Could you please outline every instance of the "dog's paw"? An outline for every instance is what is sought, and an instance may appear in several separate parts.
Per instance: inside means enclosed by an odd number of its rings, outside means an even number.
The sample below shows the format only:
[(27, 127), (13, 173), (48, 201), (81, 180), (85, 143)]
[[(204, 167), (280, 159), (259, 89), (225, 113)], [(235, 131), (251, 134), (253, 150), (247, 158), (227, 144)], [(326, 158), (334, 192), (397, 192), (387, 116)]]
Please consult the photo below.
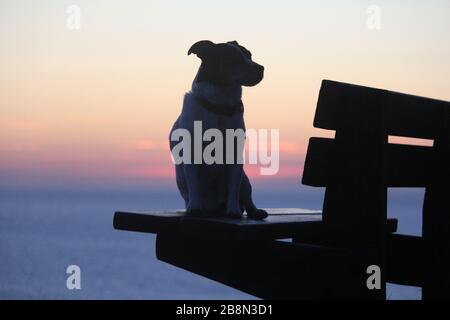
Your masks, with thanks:
[(261, 209), (256, 209), (256, 210), (249, 212), (247, 212), (247, 214), (248, 218), (260, 220), (262, 220), (268, 217), (268, 213), (265, 210)]
[(227, 208), (226, 215), (227, 217), (232, 218), (242, 218), (243, 213), (242, 209), (241, 211), (239, 207), (234, 208), (232, 206), (231, 208)]
[(197, 204), (189, 203), (186, 208), (186, 212), (188, 215), (197, 216), (202, 216), (203, 214), (202, 206)]
[(235, 212), (231, 212), (231, 211), (226, 213), (226, 217), (233, 219), (238, 219), (242, 218), (242, 213), (239, 211)]
[(195, 208), (197, 209), (195, 209), (187, 208), (186, 211), (187, 214), (192, 216), (196, 216), (198, 217), (203, 216), (203, 211), (200, 209)]

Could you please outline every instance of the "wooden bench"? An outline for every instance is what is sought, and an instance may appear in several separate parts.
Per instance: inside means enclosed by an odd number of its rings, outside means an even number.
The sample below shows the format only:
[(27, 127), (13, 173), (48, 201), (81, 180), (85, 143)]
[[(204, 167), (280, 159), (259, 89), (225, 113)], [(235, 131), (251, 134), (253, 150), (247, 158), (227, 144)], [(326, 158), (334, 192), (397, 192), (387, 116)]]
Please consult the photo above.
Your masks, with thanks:
[[(448, 192), (450, 159), (449, 152), (450, 104), (446, 102), (359, 86), (323, 80), (314, 122), (315, 127), (337, 131), (334, 139), (310, 138), (302, 182), (309, 186), (326, 187), (322, 213), (296, 209), (273, 209), (265, 221), (189, 217), (182, 212), (115, 212), (114, 225), (116, 229), (153, 233), (157, 233), (156, 258), (262, 298), (273, 299), (308, 299), (333, 298), (384, 299), (386, 295), (386, 282), (423, 286), (423, 298), (448, 298), (450, 294), (449, 259), (450, 204), (445, 198)], [(386, 217), (387, 187), (426, 187), (423, 217), (423, 238), (395, 234), (397, 221)], [(388, 135), (433, 139), (433, 147), (388, 144)], [(381, 267), (381, 289), (369, 290), (366, 284), (367, 268), (370, 264)], [(279, 239), (293, 239), (290, 243)]]

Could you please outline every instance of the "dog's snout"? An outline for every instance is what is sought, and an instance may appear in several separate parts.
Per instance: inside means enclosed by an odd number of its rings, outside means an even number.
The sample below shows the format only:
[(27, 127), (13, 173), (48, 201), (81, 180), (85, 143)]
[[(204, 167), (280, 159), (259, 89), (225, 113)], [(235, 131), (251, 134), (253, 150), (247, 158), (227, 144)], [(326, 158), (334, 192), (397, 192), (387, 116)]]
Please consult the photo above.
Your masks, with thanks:
[(264, 76), (264, 66), (258, 64), (257, 67), (257, 71), (261, 78)]
[(262, 79), (264, 76), (264, 66), (258, 64), (257, 71), (259, 75), (260, 78)]
[(248, 73), (246, 74), (246, 78), (239, 84), (246, 86), (254, 86), (260, 82), (263, 79), (264, 75), (264, 68), (261, 64), (253, 63), (251, 67), (251, 69), (248, 69)]

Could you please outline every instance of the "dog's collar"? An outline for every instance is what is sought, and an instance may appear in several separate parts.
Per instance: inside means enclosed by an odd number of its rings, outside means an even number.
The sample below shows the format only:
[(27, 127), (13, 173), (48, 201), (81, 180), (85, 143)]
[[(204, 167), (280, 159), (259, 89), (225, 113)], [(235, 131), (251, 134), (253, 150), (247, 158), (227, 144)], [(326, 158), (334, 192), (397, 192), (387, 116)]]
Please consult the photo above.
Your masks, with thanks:
[(201, 106), (209, 111), (220, 115), (231, 116), (232, 116), (239, 113), (243, 113), (244, 111), (244, 107), (241, 99), (237, 104), (233, 105), (223, 105), (215, 104), (210, 102), (204, 98), (197, 96), (195, 96), (195, 98), (200, 105)]

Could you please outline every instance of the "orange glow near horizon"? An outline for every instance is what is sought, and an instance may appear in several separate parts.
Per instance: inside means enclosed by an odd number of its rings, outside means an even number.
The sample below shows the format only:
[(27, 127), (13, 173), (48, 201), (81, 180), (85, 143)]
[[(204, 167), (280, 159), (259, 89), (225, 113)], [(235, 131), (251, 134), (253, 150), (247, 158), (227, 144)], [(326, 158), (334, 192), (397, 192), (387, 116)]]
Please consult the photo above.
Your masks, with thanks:
[(179, 114), (184, 93), (189, 90), (200, 60), (186, 54), (191, 44), (200, 39), (210, 39), (216, 42), (236, 40), (251, 50), (255, 60), (265, 66), (265, 79), (258, 87), (244, 89), (245, 113), (247, 128), (280, 129), (280, 173), (274, 177), (260, 177), (257, 166), (246, 166), (252, 179), (273, 179), (299, 181), (309, 136), (329, 136), (333, 133), (314, 129), (312, 125), (320, 84), (324, 78), (382, 88), (450, 101), (450, 26), (448, 1), (410, 1), (408, 5), (400, 1), (378, 1), (383, 13), (381, 30), (375, 31), (366, 28), (366, 9), (371, 1), (343, 2), (338, 5), (335, 1), (258, 1), (217, 3), (170, 1), (138, 1), (132, 4), (118, 1), (101, 2), (81, 0), (77, 2), (81, 9), (81, 30), (68, 30), (66, 25), (68, 1), (39, 1), (6, 0), (0, 4), (0, 111), (0, 185), (14, 185), (18, 176), (23, 185), (33, 174), (49, 182), (56, 175), (64, 176), (68, 185), (74, 176), (87, 182), (100, 180), (104, 177), (118, 177), (119, 184), (126, 181), (161, 179), (173, 180), (174, 172), (168, 148), (168, 134), (173, 122)]

